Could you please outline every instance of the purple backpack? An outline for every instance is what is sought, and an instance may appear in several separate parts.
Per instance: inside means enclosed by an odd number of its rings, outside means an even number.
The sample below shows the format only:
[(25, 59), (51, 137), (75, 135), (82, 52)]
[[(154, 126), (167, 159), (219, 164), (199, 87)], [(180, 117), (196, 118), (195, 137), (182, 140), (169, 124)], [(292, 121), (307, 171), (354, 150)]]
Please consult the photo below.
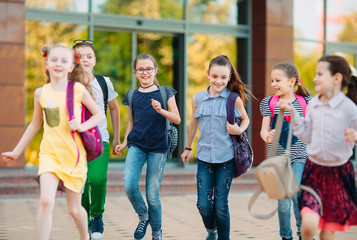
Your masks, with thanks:
[[(251, 168), (253, 161), (253, 152), (251, 147), (248, 141), (248, 138), (246, 132), (244, 132), (240, 135), (230, 135), (234, 145), (234, 162), (235, 167), (234, 178), (236, 178), (245, 173)], [(231, 92), (228, 97), (227, 102), (226, 108), (227, 112), (227, 120), (230, 124), (234, 124), (235, 122), (239, 125), (241, 120), (238, 118), (234, 119), (234, 111), (236, 98), (240, 95), (235, 92)]]
[[(87, 161), (89, 162), (97, 158), (102, 154), (103, 150), (102, 138), (99, 130), (97, 126), (84, 132), (80, 132), (79, 134), (87, 154)], [(68, 82), (67, 86), (66, 97), (66, 104), (67, 112), (69, 117), (69, 121), (75, 118), (74, 115), (74, 86), (75, 82)], [(81, 124), (87, 120), (91, 117), (91, 114), (86, 107), (82, 103)], [(77, 166), (80, 156), (79, 148), (77, 144), (77, 160), (76, 164)], [(71, 130), (71, 135), (75, 141), (75, 132)]]

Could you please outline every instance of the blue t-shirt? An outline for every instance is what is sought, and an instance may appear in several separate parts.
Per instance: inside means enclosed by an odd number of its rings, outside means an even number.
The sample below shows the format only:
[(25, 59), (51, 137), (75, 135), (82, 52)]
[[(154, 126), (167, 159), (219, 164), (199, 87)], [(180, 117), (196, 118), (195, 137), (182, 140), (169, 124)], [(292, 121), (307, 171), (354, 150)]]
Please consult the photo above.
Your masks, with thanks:
[[(141, 149), (145, 152), (151, 152), (166, 153), (169, 149), (169, 140), (168, 133), (166, 129), (166, 118), (160, 114), (152, 107), (151, 103), (151, 99), (158, 100), (161, 104), (163, 109), (163, 102), (159, 89), (151, 92), (141, 92), (136, 89), (133, 94), (132, 98), (132, 102), (133, 116), (134, 120), (133, 127), (131, 131), (128, 136), (128, 147), (133, 146), (137, 147)], [(176, 90), (168, 86), (164, 86), (167, 94), (167, 99), (168, 99), (176, 94)], [(128, 105), (128, 92), (127, 92), (122, 102), (123, 105)]]

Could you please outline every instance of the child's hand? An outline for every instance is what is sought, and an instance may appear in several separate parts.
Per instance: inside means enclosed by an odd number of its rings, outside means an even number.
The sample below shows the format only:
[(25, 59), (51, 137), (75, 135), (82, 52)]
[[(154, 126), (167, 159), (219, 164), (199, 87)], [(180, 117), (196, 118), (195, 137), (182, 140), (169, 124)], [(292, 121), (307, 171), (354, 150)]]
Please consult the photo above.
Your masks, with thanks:
[(290, 112), (294, 111), (293, 110), (292, 105), (290, 101), (283, 99), (280, 98), (278, 103), (277, 104), (280, 108), (280, 109)]
[(16, 160), (18, 157), (14, 152), (5, 152), (1, 154), (1, 156), (5, 162), (12, 161)]
[(355, 131), (353, 129), (349, 128), (350, 129), (346, 129), (344, 130), (345, 140), (347, 142), (356, 142), (357, 140), (357, 135)]
[(226, 127), (228, 134), (233, 135), (238, 135), (242, 134), (243, 131), (242, 130), (237, 124), (238, 123), (230, 124), (227, 120), (226, 125)]
[(112, 142), (113, 149), (112, 154), (114, 155), (121, 155), (120, 151), (119, 154), (117, 154), (117, 152), (115, 150), (118, 145), (120, 145), (120, 140), (117, 140), (113, 139), (113, 144)]
[(269, 132), (266, 138), (266, 143), (268, 143), (272, 142), (273, 138), (274, 138), (275, 130), (274, 128), (273, 130), (269, 131)]
[(73, 120), (69, 121), (69, 126), (71, 131), (74, 131), (83, 132), (83, 129), (81, 128), (82, 126), (83, 125), (76, 120), (77, 119), (71, 119)]
[(186, 150), (181, 154), (181, 158), (183, 162), (183, 163), (188, 164), (189, 164), (189, 160), (191, 153), (191, 151), (190, 150)]
[(162, 108), (161, 107), (161, 103), (159, 101), (152, 99), (151, 98), (151, 103), (153, 108), (159, 113), (161, 112)]
[(121, 144), (120, 144), (116, 146), (115, 147), (115, 151), (117, 155), (122, 155), (121, 150), (125, 149), (127, 147), (127, 143), (123, 143)]

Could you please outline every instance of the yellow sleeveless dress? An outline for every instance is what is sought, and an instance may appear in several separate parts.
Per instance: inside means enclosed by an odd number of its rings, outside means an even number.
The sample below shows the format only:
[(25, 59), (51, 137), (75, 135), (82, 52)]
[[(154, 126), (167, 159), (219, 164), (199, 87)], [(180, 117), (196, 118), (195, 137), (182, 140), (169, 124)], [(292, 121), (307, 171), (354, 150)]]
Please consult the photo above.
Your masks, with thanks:
[[(68, 116), (66, 108), (66, 92), (57, 92), (53, 90), (49, 83), (43, 86), (40, 99), (40, 104), (43, 109), (43, 118), (44, 132), (40, 147), (39, 160), (39, 170), (38, 175), (47, 172), (54, 173), (59, 179), (63, 181), (65, 187), (76, 193), (82, 193), (87, 174), (87, 168), (86, 153), (81, 140), (77, 133), (75, 134), (76, 144), (70, 133)], [(79, 122), (81, 118), (81, 101), (84, 90), (84, 86), (77, 82), (74, 86), (74, 115)], [(77, 145), (79, 146), (80, 152), (80, 158), (76, 167), (77, 155)]]

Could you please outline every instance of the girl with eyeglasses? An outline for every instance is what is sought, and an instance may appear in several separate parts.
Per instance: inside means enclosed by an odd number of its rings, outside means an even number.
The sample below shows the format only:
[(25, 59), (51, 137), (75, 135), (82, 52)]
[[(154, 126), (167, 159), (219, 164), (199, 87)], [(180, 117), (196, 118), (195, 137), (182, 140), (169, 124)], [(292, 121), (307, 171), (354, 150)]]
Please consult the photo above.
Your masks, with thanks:
[[(140, 55), (135, 59), (133, 72), (139, 82), (139, 87), (134, 91), (131, 100), (127, 91), (122, 103), (125, 105), (132, 105), (132, 113), (129, 106), (129, 119), (123, 143), (115, 149), (119, 153), (128, 146), (128, 150), (125, 163), (124, 182), (124, 189), (132, 205), (139, 217), (139, 223), (134, 233), (134, 239), (143, 239), (146, 233), (147, 226), (150, 223), (152, 230), (152, 240), (162, 240), (162, 215), (161, 204), (159, 196), (159, 187), (161, 182), (170, 142), (166, 128), (166, 123), (167, 119), (175, 124), (179, 124), (181, 120), (174, 96), (176, 92), (172, 87), (164, 86), (167, 96), (167, 102), (168, 110), (163, 109), (163, 102), (156, 77), (158, 69), (156, 61), (151, 55), (145, 53)], [(146, 182), (146, 192), (147, 206), (139, 190), (139, 180), (142, 169), (147, 161)]]
[[(101, 240), (104, 234), (104, 229), (103, 218), (107, 187), (107, 174), (109, 158), (109, 133), (107, 129), (107, 119), (104, 118), (98, 125), (102, 138), (104, 149), (102, 155), (96, 159), (88, 163), (87, 181), (85, 187), (82, 197), (82, 204), (88, 214), (88, 222), (91, 238), (95, 240)], [(96, 63), (96, 58), (95, 54), (96, 50), (93, 40), (75, 40), (73, 43), (73, 48), (78, 56), (81, 65), (90, 76), (90, 81), (86, 83), (81, 82), (95, 95), (96, 102), (105, 117), (107, 108), (109, 108), (113, 130), (113, 140), (112, 144), (113, 148), (113, 154), (117, 154), (114, 150), (117, 145), (120, 144), (120, 114), (118, 104), (116, 98), (118, 95), (115, 91), (112, 83), (108, 77), (100, 76), (102, 75), (93, 74), (93, 69)]]

